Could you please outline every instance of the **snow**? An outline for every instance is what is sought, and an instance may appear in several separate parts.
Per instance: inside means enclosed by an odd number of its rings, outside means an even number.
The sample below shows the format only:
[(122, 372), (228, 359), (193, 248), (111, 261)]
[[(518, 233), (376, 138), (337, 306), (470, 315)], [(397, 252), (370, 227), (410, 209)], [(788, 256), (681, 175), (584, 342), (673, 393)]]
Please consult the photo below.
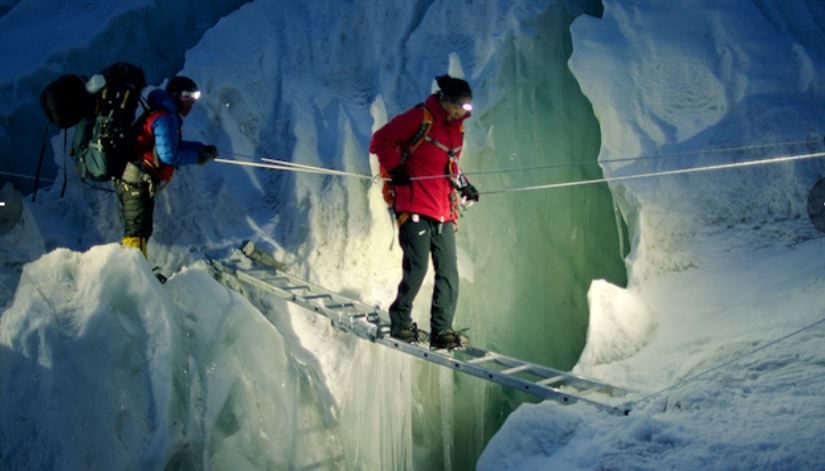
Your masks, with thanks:
[[(279, 172), (222, 164), (182, 169), (158, 199), (148, 260), (116, 243), (122, 235), (114, 196), (89, 189), (72, 175), (62, 198), (62, 135), (52, 134), (45, 177), (57, 180), (31, 200), (3, 185), (0, 226), (0, 469), (595, 469), (822, 469), (825, 371), (825, 267), (821, 261), (825, 240), (807, 221), (806, 194), (823, 172), (821, 160), (611, 183), (608, 188), (487, 195), (464, 217), (458, 239), (462, 292), (457, 320), (480, 346), (547, 364), (574, 366), (573, 371), (630, 390), (624, 397), (587, 397), (631, 407), (626, 418), (605, 414), (585, 404), (530, 403), (512, 393), (338, 333), (324, 319), (261, 293), (233, 291), (213, 280), (203, 255), (230, 255), (245, 238), (263, 242), (297, 275), (372, 304), (389, 305), (399, 278), (400, 254), (378, 187), (365, 180)], [(599, 176), (593, 161), (607, 178), (823, 150), (825, 7), (818, 2), (604, 0), (602, 18), (578, 14), (600, 10), (594, 1), (429, 2), (321, 1), (305, 4), (275, 0), (176, 3), (24, 0), (0, 2), (0, 90), (4, 152), (26, 156), (39, 145), (43, 120), (37, 107), (38, 91), (58, 73), (89, 73), (119, 58), (142, 64), (153, 87), (177, 72), (194, 77), (205, 93), (184, 125), (184, 138), (216, 144), (224, 158), (247, 160), (264, 156), (371, 176), (378, 171), (367, 150), (370, 134), (392, 116), (423, 100), (439, 73), (465, 76), (474, 87), (476, 111), (466, 125), (465, 169), (469, 172), (576, 162), (583, 166), (558, 175), (543, 171), (470, 177), (482, 191)], [(428, 279), (416, 303), (415, 320), (426, 327), (432, 282)], [(0, 171), (32, 173), (31, 162), (4, 155)], [(151, 272), (155, 265), (171, 279), (160, 286)], [(627, 227), (626, 240), (613, 210)]]

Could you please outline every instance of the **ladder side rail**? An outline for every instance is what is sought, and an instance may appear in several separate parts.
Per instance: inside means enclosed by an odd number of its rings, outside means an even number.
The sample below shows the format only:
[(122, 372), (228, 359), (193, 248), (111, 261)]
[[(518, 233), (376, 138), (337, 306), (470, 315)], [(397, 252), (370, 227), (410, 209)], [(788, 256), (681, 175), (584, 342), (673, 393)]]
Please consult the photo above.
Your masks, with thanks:
[[(517, 368), (544, 379), (561, 377), (565, 378), (564, 384), (585, 389), (601, 390), (610, 393), (627, 393), (623, 389), (596, 381), (581, 377), (569, 372), (556, 369), (507, 356), (502, 354), (490, 352), (474, 346), (463, 353), (479, 358), (492, 355), (491, 361), (508, 369)], [(312, 286), (313, 291), (327, 292), (341, 299), (347, 299), (352, 302), (363, 307), (370, 307), (359, 301), (350, 299), (327, 290), (319, 286)], [(290, 275), (289, 283), (300, 283), (311, 284), (304, 280)], [(335, 316), (326, 315), (334, 320)], [(287, 296), (287, 300), (293, 300)], [(309, 308), (314, 310), (315, 306)]]
[(284, 300), (291, 302), (307, 309), (321, 314), (328, 318), (333, 324), (337, 328), (353, 333), (357, 336), (370, 340), (375, 339), (378, 335), (378, 326), (370, 322), (365, 318), (355, 322), (341, 322), (334, 310), (325, 308), (321, 305), (305, 300), (291, 292), (258, 280), (256, 277), (250, 276), (240, 270), (234, 272), (240, 281), (254, 287), (259, 288)]
[(577, 402), (587, 403), (599, 409), (618, 415), (626, 415), (626, 411), (619, 407), (603, 403), (551, 387), (540, 385), (534, 382), (513, 376), (508, 375), (457, 359), (440, 351), (434, 351), (401, 341), (392, 339), (383, 338), (376, 340), (376, 342), (433, 363), (443, 366), (514, 389), (546, 399), (554, 400), (564, 404), (571, 404)]
[[(475, 358), (475, 362), (464, 361), (452, 355), (389, 338), (379, 336), (381, 325), (368, 321), (366, 316), (354, 321), (351, 317), (344, 315), (350, 322), (341, 322), (341, 313), (337, 310), (313, 303), (281, 288), (265, 282), (236, 267), (228, 267), (215, 260), (214, 266), (233, 276), (239, 281), (264, 290), (285, 300), (321, 314), (330, 319), (334, 327), (360, 337), (404, 352), (431, 362), (512, 388), (520, 390), (543, 398), (556, 400), (563, 403), (580, 401), (615, 414), (627, 415), (628, 410), (602, 403), (551, 387), (550, 384), (557, 383), (560, 377), (575, 381), (583, 386), (626, 392), (621, 389), (559, 370), (516, 359), (475, 347), (471, 347), (461, 353)], [(480, 366), (485, 357), (505, 367), (544, 373), (546, 378), (537, 382)], [(358, 301), (350, 299), (295, 277), (289, 276), (289, 282), (300, 281), (308, 285), (308, 292), (317, 287), (319, 291), (331, 294), (335, 299), (350, 302), (359, 307), (364, 307), (377, 313), (386, 313)], [(541, 373), (533, 375), (541, 377)]]
[(585, 389), (604, 390), (605, 392), (623, 394), (629, 391), (594, 380), (582, 377), (570, 372), (556, 369), (524, 360), (521, 360), (498, 353), (490, 352), (476, 347), (472, 347), (466, 352), (475, 357), (483, 357), (491, 354), (495, 356), (491, 361), (506, 368), (516, 368), (525, 365), (529, 366), (529, 374), (544, 378), (554, 378), (558, 376), (563, 376), (567, 385)]
[[(389, 322), (389, 314), (382, 311), (378, 311), (375, 306), (371, 306), (358, 300), (355, 300), (339, 294), (323, 287), (296, 276), (283, 273), (276, 278), (281, 280), (285, 280), (292, 286), (306, 286), (308, 291), (314, 293), (307, 296), (321, 297), (324, 295), (329, 295), (332, 304), (351, 304), (354, 311), (376, 311), (379, 313), (379, 317), (382, 321)], [(268, 273), (271, 271), (257, 270), (252, 277), (265, 282), (257, 273)], [(273, 286), (286, 290), (286, 288), (275, 285)], [(240, 270), (249, 274), (247, 270)], [(328, 306), (323, 307), (333, 309)], [(289, 288), (293, 290), (298, 288)]]
[[(366, 325), (359, 323), (355, 325), (345, 319), (346, 315), (334, 310), (325, 308), (300, 299), (292, 293), (272, 284), (261, 280), (256, 276), (250, 275), (247, 270), (240, 269), (236, 266), (223, 263), (216, 260), (209, 260), (213, 267), (222, 274), (222, 278), (228, 275), (232, 277), (239, 283), (247, 285), (275, 296), (283, 300), (297, 304), (302, 307), (320, 313), (331, 320), (332, 325), (336, 328), (368, 340), (373, 340), (377, 335), (379, 327), (373, 324)], [(291, 277), (283, 277), (285, 281), (292, 283)]]

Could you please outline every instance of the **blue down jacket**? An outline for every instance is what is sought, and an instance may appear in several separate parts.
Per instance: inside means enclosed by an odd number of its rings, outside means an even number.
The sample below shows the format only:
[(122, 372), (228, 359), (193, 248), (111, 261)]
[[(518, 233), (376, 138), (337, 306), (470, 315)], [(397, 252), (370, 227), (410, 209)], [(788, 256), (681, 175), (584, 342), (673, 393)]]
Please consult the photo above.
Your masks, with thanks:
[(137, 126), (136, 146), (143, 168), (160, 180), (171, 180), (175, 167), (197, 163), (202, 143), (182, 140), (181, 135), (182, 117), (179, 113), (174, 99), (163, 90), (158, 89), (151, 92), (148, 97), (149, 112), (144, 114), (140, 119)]

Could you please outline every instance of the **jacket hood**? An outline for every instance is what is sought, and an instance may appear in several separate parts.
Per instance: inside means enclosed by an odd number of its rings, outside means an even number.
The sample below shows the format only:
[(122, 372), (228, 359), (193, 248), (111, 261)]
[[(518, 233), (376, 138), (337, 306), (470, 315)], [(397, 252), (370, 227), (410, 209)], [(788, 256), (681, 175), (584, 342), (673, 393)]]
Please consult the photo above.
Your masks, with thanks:
[(175, 100), (162, 89), (156, 89), (151, 92), (147, 98), (147, 102), (150, 109), (161, 109), (173, 114), (178, 114), (179, 112)]

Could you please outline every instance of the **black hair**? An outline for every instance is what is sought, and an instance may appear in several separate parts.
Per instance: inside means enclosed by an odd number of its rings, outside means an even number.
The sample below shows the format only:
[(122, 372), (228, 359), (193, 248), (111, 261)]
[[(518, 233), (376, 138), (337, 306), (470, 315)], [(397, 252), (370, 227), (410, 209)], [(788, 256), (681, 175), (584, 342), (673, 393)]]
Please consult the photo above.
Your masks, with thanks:
[(452, 77), (448, 75), (444, 75), (436, 77), (436, 81), (439, 88), (439, 93), (440, 97), (449, 102), (456, 103), (463, 99), (472, 99), (472, 91), (468, 83), (462, 79)]

